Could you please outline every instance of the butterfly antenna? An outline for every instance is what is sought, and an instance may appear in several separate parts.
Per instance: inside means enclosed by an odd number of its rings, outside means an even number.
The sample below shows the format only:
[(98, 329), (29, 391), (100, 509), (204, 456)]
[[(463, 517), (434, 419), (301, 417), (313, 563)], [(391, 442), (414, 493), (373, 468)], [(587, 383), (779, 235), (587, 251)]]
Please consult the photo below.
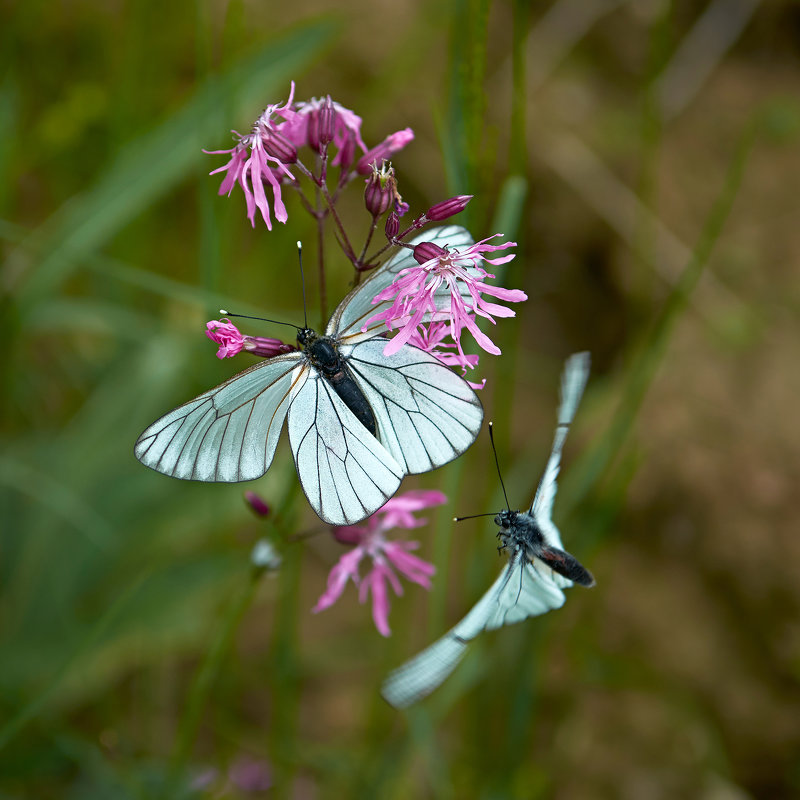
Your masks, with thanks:
[(489, 513), (484, 513), (466, 516), (460, 517), (454, 517), (453, 520), (455, 522), (459, 522), (465, 520), (481, 517), (490, 516), (495, 516), (497, 512), (487, 512)]
[(493, 436), (493, 422), (489, 421), (489, 432), (491, 444), (496, 464), (499, 479), (506, 503), (507, 510), (510, 510), (510, 505), (508, 500), (499, 465), (499, 462), (496, 448)]
[(301, 274), (301, 280), (304, 311), (304, 325), (306, 329), (308, 328), (306, 295), (302, 257), (302, 243), (298, 239), (297, 243), (299, 266)]
[(297, 326), (291, 323), (253, 316), (239, 314), (230, 312), (224, 309), (219, 309), (219, 313), (227, 317), (243, 318), (267, 322), (292, 327), (296, 330), (300, 330)]

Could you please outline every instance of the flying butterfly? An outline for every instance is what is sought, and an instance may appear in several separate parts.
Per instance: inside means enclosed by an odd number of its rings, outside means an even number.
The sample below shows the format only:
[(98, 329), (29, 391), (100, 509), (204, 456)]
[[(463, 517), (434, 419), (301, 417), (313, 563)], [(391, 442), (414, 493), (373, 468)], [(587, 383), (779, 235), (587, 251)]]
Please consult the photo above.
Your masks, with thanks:
[(577, 353), (567, 360), (562, 377), (558, 421), (551, 453), (531, 506), (527, 512), (511, 511), (506, 497), (506, 510), (499, 511), (494, 520), (499, 527), (500, 550), (508, 552), (508, 564), (494, 583), (466, 616), (441, 638), (389, 674), (382, 685), (381, 693), (388, 703), (397, 708), (408, 707), (432, 692), (450, 675), (465, 654), (469, 642), (484, 630), (492, 630), (561, 607), (565, 601), (563, 589), (575, 583), (588, 587), (594, 585), (594, 578), (573, 556), (564, 550), (559, 532), (552, 520), (552, 510), (563, 445), (587, 381), (590, 361), (589, 353)]
[[(402, 250), (346, 296), (335, 311), (322, 335), (307, 327), (297, 329), (298, 350), (266, 359), (160, 418), (143, 432), (135, 444), (134, 454), (144, 465), (175, 478), (212, 482), (238, 482), (260, 478), (271, 465), (284, 420), (288, 416), (288, 432), (299, 480), (314, 511), (327, 523), (338, 526), (355, 524), (375, 512), (395, 493), (405, 475), (427, 472), (446, 464), (465, 451), (475, 440), (484, 416), (479, 399), (464, 380), (431, 355), (407, 343), (394, 355), (384, 356), (383, 322), (366, 323), (372, 316), (388, 307), (389, 303), (372, 304), (372, 298), (391, 284), (401, 270), (415, 264), (411, 250)], [(472, 244), (471, 236), (463, 227), (447, 226), (426, 232), (410, 244), (428, 241), (457, 249)], [(444, 286), (434, 300), (443, 309), (450, 303)]]

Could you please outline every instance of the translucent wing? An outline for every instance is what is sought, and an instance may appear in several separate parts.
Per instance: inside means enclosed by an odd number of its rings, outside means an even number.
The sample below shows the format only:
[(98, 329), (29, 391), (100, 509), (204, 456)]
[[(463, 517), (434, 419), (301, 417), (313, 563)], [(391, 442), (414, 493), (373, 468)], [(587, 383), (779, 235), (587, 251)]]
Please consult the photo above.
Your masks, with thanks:
[(428, 353), (407, 345), (391, 356), (384, 356), (385, 339), (376, 339), (340, 349), (355, 380), (371, 406), (377, 422), (380, 442), (403, 467), (405, 473), (414, 474), (429, 471), (449, 462), (465, 451), (475, 440), (483, 420), (483, 409), (475, 393), (463, 379)]
[(256, 365), (163, 416), (144, 431), (135, 444), (134, 453), (143, 464), (172, 477), (205, 481), (237, 482), (255, 479), (264, 474), (270, 466), (290, 401), (293, 383), (301, 379), (306, 368), (301, 365), (301, 353), (289, 353)]
[(556, 539), (550, 542), (563, 550), (558, 531), (552, 523), (552, 507), (557, 488), (556, 480), (559, 472), (562, 448), (584, 390), (588, 377), (591, 357), (587, 351), (569, 356), (562, 373), (561, 394), (556, 431), (549, 459), (529, 511), (535, 515), (537, 523), (541, 526), (548, 524), (555, 532)]
[[(327, 335), (337, 338), (342, 344), (353, 343), (370, 338), (387, 329), (382, 322), (372, 323), (365, 333), (360, 330), (370, 317), (387, 309), (391, 303), (372, 304), (372, 299), (393, 282), (401, 270), (418, 265), (409, 249), (404, 249), (371, 274), (367, 279), (348, 294), (336, 309), (329, 323), (326, 331)], [(472, 244), (473, 240), (467, 229), (457, 226), (445, 226), (428, 231), (413, 239), (410, 244), (415, 245), (426, 241), (453, 248), (462, 249)], [(444, 284), (437, 294), (441, 297), (442, 307), (449, 307), (450, 302), (448, 288)]]
[(469, 642), (481, 632), (517, 622), (559, 607), (565, 602), (564, 594), (552, 580), (516, 553), (494, 583), (467, 615), (453, 628), (437, 641), (389, 674), (381, 688), (381, 695), (395, 708), (406, 708), (431, 693), (450, 675), (465, 654)]
[(308, 378), (292, 398), (288, 421), (289, 437), (301, 485), (310, 503), (320, 518), (332, 525), (350, 525), (362, 520), (382, 506), (396, 491), (405, 473), (404, 469), (384, 447), (357, 419), (335, 392), (329, 383), (314, 370), (308, 370)]

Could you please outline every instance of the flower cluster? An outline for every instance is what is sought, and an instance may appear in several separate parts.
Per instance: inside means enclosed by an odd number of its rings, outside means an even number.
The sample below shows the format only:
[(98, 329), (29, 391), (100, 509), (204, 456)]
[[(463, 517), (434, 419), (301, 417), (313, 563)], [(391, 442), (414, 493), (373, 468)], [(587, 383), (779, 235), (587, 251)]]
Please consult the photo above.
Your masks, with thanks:
[[(354, 545), (353, 549), (342, 556), (329, 574), (327, 588), (312, 610), (316, 613), (330, 607), (338, 600), (350, 579), (357, 585), (361, 604), (371, 593), (373, 619), (377, 630), (384, 636), (389, 636), (388, 614), (390, 609), (388, 586), (399, 596), (404, 591), (395, 570), (408, 579), (430, 590), (430, 579), (435, 571), (434, 566), (410, 553), (419, 547), (419, 542), (389, 541), (384, 535), (394, 527), (410, 529), (424, 525), (427, 520), (414, 518), (413, 512), (446, 502), (446, 498), (440, 491), (408, 491), (391, 499), (368, 519), (365, 526), (347, 526), (333, 528), (333, 535), (340, 543)], [(371, 568), (363, 578), (359, 575), (359, 566), (364, 558), (371, 559)]]
[[(492, 236), (461, 250), (443, 248), (432, 242), (424, 242), (414, 247), (414, 257), (418, 265), (401, 270), (396, 279), (373, 299), (373, 304), (391, 302), (387, 308), (368, 319), (363, 328), (378, 320), (384, 322), (389, 330), (398, 330), (383, 349), (386, 356), (395, 353), (404, 345), (410, 343), (435, 354), (442, 362), (473, 369), (479, 357), (464, 355), (461, 343), (462, 331), (469, 331), (479, 346), (487, 352), (498, 356), (501, 351), (489, 337), (479, 329), (475, 316), (481, 316), (496, 325), (494, 317), (510, 317), (515, 315), (511, 309), (484, 299), (483, 294), (508, 302), (519, 302), (528, 299), (522, 290), (508, 290), (485, 282), (495, 276), (482, 267), (483, 262), (497, 266), (514, 259), (513, 253), (496, 258), (487, 258), (485, 254), (515, 246), (513, 242), (489, 245)], [(449, 354), (436, 351), (437, 346), (454, 347), (458, 352)], [(452, 344), (441, 345), (446, 334), (452, 338)], [(443, 296), (447, 298), (445, 305), (440, 301)]]
[[(255, 228), (255, 214), (258, 209), (268, 230), (272, 229), (271, 207), (264, 188), (267, 183), (271, 189), (275, 218), (283, 224), (288, 220), (288, 213), (282, 198), (282, 184), (297, 185), (298, 178), (292, 171), (293, 165), (300, 174), (313, 180), (318, 187), (325, 183), (328, 149), (332, 146), (336, 151), (330, 163), (342, 169), (342, 185), (358, 175), (366, 175), (412, 141), (415, 136), (410, 128), (390, 134), (377, 146), (368, 150), (361, 136), (362, 118), (329, 97), (294, 103), (295, 85), (293, 81), (286, 103), (268, 105), (253, 124), (249, 133), (232, 132), (237, 141), (232, 149), (204, 151), (208, 154), (225, 154), (231, 156), (227, 163), (211, 172), (225, 174), (218, 193), (229, 195), (238, 182), (245, 196), (248, 217)], [(317, 176), (299, 160), (298, 149), (305, 147), (324, 159), (324, 165)], [(360, 150), (360, 155), (353, 171), (349, 172)]]

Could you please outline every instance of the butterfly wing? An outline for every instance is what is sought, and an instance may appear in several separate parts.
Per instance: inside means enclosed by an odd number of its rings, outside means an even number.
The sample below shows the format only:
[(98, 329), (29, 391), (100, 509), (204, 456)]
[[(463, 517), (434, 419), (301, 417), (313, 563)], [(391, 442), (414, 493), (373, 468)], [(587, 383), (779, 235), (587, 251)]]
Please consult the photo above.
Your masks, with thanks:
[(271, 464), (284, 419), (291, 401), (292, 386), (306, 368), (301, 365), (302, 356), (298, 353), (288, 353), (258, 364), (163, 416), (144, 431), (135, 444), (134, 453), (144, 465), (175, 478), (209, 481), (234, 482), (252, 480), (264, 474)]
[(381, 443), (403, 467), (406, 473), (416, 474), (432, 470), (449, 462), (465, 451), (477, 437), (483, 418), (483, 409), (475, 393), (464, 380), (430, 354), (406, 344), (395, 354), (388, 356), (383, 355), (385, 340), (376, 339), (340, 348), (353, 377), (373, 410)]
[[(344, 343), (353, 343), (374, 337), (382, 331), (387, 330), (384, 321), (372, 322), (363, 333), (362, 328), (368, 319), (390, 307), (391, 303), (387, 301), (377, 304), (372, 303), (373, 298), (394, 281), (402, 270), (417, 265), (411, 250), (404, 248), (373, 272), (368, 278), (349, 293), (339, 305), (330, 320), (326, 333)], [(425, 241), (462, 250), (473, 243), (471, 235), (465, 228), (458, 226), (445, 226), (428, 231), (409, 242), (413, 246)], [(437, 292), (436, 301), (441, 308), (450, 308), (450, 295), (447, 286), (443, 285)], [(472, 302), (467, 289), (463, 287), (465, 298)]]
[(441, 638), (389, 674), (382, 685), (380, 694), (395, 708), (405, 708), (417, 702), (435, 690), (452, 672), (466, 653), (468, 643), (484, 630), (489, 630), (512, 624), (559, 607), (565, 602), (565, 595), (551, 579), (516, 553), (494, 583), (464, 618)]
[[(529, 512), (535, 515), (538, 524), (549, 523), (552, 528), (552, 509), (557, 487), (557, 477), (559, 472), (562, 449), (571, 423), (576, 412), (588, 378), (590, 362), (590, 356), (588, 352), (573, 354), (567, 361), (562, 374), (560, 403), (558, 411), (557, 425), (551, 452), (544, 472), (539, 484)], [(556, 540), (551, 542), (563, 550), (563, 546), (556, 530)]]
[(405, 473), (404, 469), (378, 440), (373, 437), (339, 397), (328, 382), (315, 370), (309, 368), (307, 378), (293, 396), (288, 416), (288, 431), (299, 479), (310, 504), (321, 519), (330, 524), (339, 526), (355, 524), (376, 511), (395, 493)]

